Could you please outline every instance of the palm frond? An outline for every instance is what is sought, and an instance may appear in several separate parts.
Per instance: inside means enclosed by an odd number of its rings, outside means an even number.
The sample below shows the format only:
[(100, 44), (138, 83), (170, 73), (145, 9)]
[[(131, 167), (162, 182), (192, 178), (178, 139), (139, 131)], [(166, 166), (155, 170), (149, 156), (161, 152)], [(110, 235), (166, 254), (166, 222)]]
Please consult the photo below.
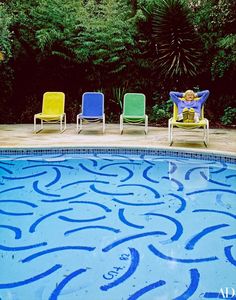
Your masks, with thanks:
[(201, 55), (201, 45), (200, 40), (195, 31), (192, 23), (189, 17), (189, 10), (183, 3), (181, 0), (162, 0), (156, 8), (153, 15), (153, 36), (157, 50), (157, 66), (159, 70), (159, 74), (167, 79), (182, 76), (195, 76), (199, 72), (199, 68)]

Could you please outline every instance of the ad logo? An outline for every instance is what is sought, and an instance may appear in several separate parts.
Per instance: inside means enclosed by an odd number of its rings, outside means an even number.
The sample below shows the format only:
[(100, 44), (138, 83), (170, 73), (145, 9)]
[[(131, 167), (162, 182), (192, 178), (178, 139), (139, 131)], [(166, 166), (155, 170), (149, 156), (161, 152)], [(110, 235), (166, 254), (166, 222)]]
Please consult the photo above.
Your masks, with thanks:
[(231, 299), (235, 297), (236, 293), (234, 288), (230, 287), (224, 287), (226, 288), (221, 288), (220, 291), (220, 293), (219, 293), (222, 297), (224, 299)]

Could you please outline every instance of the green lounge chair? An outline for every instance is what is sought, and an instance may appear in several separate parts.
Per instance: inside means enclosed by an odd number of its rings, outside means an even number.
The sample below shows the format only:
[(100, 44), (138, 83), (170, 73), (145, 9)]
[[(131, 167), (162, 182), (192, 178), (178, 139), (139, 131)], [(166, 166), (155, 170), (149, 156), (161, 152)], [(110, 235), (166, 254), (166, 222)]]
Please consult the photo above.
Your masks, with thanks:
[[(45, 92), (43, 96), (42, 112), (34, 115), (34, 132), (36, 133), (42, 130), (44, 122), (47, 123), (60, 123), (60, 132), (62, 133), (66, 128), (66, 115), (64, 111), (65, 101), (65, 94), (62, 92)], [(41, 126), (39, 130), (37, 132), (36, 127), (37, 123), (37, 119), (41, 119)], [(64, 122), (64, 129), (63, 126), (63, 120)]]
[(124, 123), (131, 124), (140, 124), (144, 123), (145, 127), (145, 134), (147, 134), (148, 130), (148, 117), (145, 113), (146, 105), (146, 98), (144, 94), (138, 93), (127, 93), (124, 95), (123, 108), (123, 114), (120, 115), (120, 132), (122, 135), (124, 127)]

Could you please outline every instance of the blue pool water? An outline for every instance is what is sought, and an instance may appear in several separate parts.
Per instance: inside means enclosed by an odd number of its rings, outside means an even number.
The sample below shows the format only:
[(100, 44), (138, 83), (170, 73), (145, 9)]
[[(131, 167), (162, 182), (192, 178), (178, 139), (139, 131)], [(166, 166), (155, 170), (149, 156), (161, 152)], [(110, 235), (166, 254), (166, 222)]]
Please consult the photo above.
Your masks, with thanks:
[(233, 298), (236, 288), (236, 166), (229, 163), (195, 159), (148, 155), (141, 156), (116, 154), (93, 154), (58, 154), (17, 156), (10, 155), (0, 156), (0, 300), (151, 300), (214, 299)]

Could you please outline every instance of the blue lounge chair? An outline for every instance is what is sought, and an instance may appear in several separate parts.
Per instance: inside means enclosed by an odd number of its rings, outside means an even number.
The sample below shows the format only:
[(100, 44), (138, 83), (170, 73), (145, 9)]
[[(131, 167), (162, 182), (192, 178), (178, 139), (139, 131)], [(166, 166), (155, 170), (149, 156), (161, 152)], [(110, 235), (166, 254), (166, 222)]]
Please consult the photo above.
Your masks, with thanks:
[(102, 121), (102, 124), (103, 134), (105, 130), (105, 124), (104, 103), (104, 94), (99, 92), (87, 92), (83, 94), (82, 99), (82, 111), (81, 113), (77, 115), (77, 130), (78, 134), (82, 129), (83, 123), (84, 120), (84, 123), (96, 123)]

